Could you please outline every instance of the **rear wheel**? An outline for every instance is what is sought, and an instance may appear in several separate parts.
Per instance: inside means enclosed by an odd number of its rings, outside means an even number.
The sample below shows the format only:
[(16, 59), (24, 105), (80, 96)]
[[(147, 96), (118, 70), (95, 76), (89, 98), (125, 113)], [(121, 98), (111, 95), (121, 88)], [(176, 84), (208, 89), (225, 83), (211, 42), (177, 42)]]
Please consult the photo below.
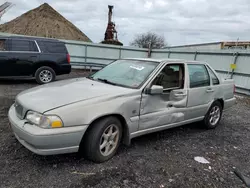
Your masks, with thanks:
[(54, 81), (56, 76), (55, 71), (51, 68), (47, 66), (43, 66), (43, 67), (38, 68), (35, 73), (35, 76), (37, 83), (42, 84), (50, 83), (50, 82)]
[(122, 134), (122, 126), (120, 121), (115, 117), (107, 117), (105, 118), (100, 120), (96, 122), (91, 126), (89, 131), (87, 131), (82, 142), (81, 146), (80, 151), (83, 155), (85, 158), (98, 163), (103, 162), (108, 160), (114, 156), (119, 146)]
[(215, 101), (211, 106), (208, 111), (203, 121), (204, 124), (206, 128), (211, 129), (212, 129), (218, 126), (219, 123), (221, 119), (222, 113), (222, 106), (220, 102), (219, 101)]

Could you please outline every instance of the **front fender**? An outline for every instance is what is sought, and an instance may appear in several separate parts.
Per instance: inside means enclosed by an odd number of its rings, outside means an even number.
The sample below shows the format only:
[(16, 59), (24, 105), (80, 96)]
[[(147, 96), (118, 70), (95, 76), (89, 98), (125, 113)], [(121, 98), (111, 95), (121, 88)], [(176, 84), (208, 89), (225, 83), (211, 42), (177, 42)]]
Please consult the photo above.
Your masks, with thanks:
[[(134, 132), (138, 130), (139, 122), (139, 118), (134, 117), (139, 117), (140, 101), (141, 95), (130, 95), (128, 96), (115, 97), (104, 100), (96, 99), (90, 101), (83, 101), (64, 106), (47, 112), (44, 114), (54, 114), (59, 116), (62, 120), (65, 126), (69, 126), (90, 125), (94, 121), (104, 116), (111, 115), (121, 115), (124, 119), (129, 128), (129, 133)], [(135, 118), (138, 121), (134, 121)]]

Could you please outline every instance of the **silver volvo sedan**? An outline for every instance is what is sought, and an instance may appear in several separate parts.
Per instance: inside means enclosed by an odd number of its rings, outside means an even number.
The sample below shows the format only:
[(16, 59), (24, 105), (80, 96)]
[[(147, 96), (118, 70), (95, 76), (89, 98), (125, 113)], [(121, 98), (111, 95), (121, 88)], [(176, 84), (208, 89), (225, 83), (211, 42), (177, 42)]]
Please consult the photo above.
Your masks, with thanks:
[(15, 102), (9, 110), (9, 120), (15, 136), (21, 144), (33, 152), (42, 155), (49, 155), (76, 152), (81, 152), (86, 158), (95, 162), (103, 162), (111, 158), (116, 152), (120, 143), (129, 145), (132, 138), (142, 135), (194, 122), (202, 121), (207, 129), (215, 128), (219, 123), (223, 111), (233, 106), (235, 102), (234, 91), (234, 83), (232, 79), (224, 80), (220, 79), (214, 70), (207, 63), (193, 61), (169, 59), (165, 60), (143, 59), (120, 59), (111, 63), (101, 70), (88, 77), (65, 80), (43, 85), (24, 91), (17, 95)]

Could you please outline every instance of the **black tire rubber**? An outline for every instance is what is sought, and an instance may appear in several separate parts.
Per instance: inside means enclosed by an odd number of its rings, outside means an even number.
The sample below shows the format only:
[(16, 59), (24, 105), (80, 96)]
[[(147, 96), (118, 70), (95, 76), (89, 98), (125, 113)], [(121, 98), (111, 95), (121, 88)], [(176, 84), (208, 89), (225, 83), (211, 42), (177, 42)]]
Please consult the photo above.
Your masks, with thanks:
[[(43, 67), (38, 68), (35, 73), (35, 78), (37, 83), (40, 84), (44, 84), (49, 83), (54, 81), (56, 77), (56, 74), (54, 70), (50, 67), (46, 66), (41, 66)], [(47, 70), (51, 72), (52, 74), (52, 80), (49, 82), (44, 82), (40, 79), (39, 75), (43, 70)]]
[[(101, 119), (93, 123), (90, 128), (85, 134), (82, 140), (79, 151), (82, 156), (86, 159), (87, 159), (96, 163), (101, 163), (106, 161), (110, 159), (114, 156), (117, 151), (119, 147), (122, 135), (122, 125), (120, 121), (116, 117), (110, 116)], [(100, 140), (103, 133), (107, 127), (112, 124), (116, 124), (119, 130), (119, 137), (117, 146), (111, 154), (107, 156), (103, 156), (100, 151), (99, 149), (100, 145)]]
[[(213, 129), (217, 127), (220, 122), (222, 115), (222, 109), (223, 111), (221, 103), (218, 101), (214, 101), (216, 102), (213, 102), (204, 118), (203, 123), (205, 127), (205, 128), (209, 129)], [(211, 111), (213, 107), (216, 107), (214, 106), (218, 106), (220, 110), (220, 118), (218, 122), (214, 125), (211, 124), (209, 120), (209, 116), (210, 112)]]

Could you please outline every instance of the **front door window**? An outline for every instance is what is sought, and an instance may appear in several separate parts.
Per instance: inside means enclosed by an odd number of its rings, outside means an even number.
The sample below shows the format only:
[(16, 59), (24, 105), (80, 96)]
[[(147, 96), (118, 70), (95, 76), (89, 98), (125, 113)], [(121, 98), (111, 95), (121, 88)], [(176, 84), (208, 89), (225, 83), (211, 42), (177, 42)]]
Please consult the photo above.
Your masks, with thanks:
[(157, 85), (162, 86), (164, 91), (170, 91), (174, 89), (182, 89), (184, 85), (184, 65), (182, 64), (169, 64), (171, 65), (166, 65), (162, 70), (157, 76), (152, 83), (152, 85)]

